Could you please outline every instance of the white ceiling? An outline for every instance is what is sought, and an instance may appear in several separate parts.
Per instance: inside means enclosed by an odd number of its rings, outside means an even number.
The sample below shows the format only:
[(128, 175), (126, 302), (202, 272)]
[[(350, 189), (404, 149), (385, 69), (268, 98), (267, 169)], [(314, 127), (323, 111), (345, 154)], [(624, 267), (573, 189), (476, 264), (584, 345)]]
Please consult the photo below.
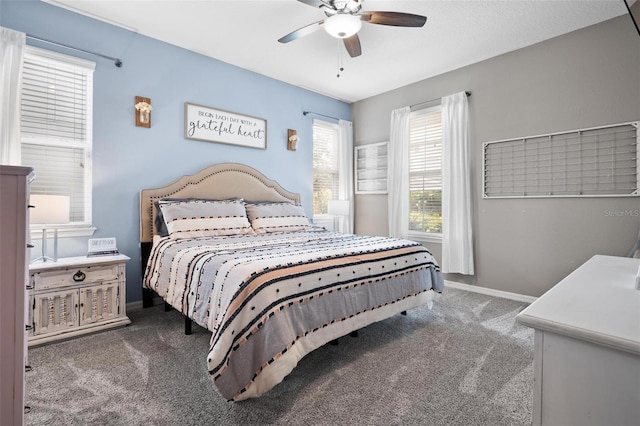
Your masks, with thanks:
[[(362, 46), (362, 56), (350, 58), (340, 40), (331, 37), (322, 29), (285, 45), (277, 42), (280, 37), (296, 29), (326, 17), (321, 10), (294, 0), (227, 1), (217, 0), (43, 0), (49, 3), (75, 11), (273, 78), (348, 102), (353, 102), (545, 40), (587, 26), (625, 14), (626, 8), (622, 0), (508, 0), (490, 1), (478, 0), (402, 1), (365, 0), (361, 11), (396, 11), (426, 15), (428, 19), (424, 28), (399, 28), (365, 23), (359, 33)], [(340, 64), (345, 68), (340, 77), (336, 77)]]

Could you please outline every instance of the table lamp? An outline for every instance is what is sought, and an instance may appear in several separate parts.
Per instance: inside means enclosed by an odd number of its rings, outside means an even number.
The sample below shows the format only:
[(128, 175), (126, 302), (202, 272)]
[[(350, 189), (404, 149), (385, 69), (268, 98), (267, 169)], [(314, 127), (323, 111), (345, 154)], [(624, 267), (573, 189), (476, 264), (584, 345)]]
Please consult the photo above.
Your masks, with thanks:
[[(42, 232), (42, 255), (33, 261), (33, 263), (38, 262), (57, 261), (58, 237), (58, 226), (69, 223), (70, 201), (70, 196), (33, 194), (30, 197), (29, 203), (35, 207), (30, 210), (30, 223), (33, 225), (43, 225)], [(47, 256), (47, 229), (54, 229), (54, 247), (53, 258)]]

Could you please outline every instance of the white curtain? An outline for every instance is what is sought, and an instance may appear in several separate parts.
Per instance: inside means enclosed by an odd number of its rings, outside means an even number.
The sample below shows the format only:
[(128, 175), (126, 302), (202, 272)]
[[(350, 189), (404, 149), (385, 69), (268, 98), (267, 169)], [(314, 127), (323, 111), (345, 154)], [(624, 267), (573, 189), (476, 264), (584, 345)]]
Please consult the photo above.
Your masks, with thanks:
[(0, 26), (0, 155), (0, 164), (20, 165), (20, 91), (25, 40), (25, 34)]
[(474, 275), (473, 245), (471, 199), (469, 139), (469, 121), (467, 96), (465, 92), (461, 92), (442, 98), (443, 153), (442, 180), (443, 189), (442, 198), (442, 210), (443, 238), (441, 267), (444, 273), (458, 273), (466, 275)]
[(388, 199), (388, 213), (389, 233), (390, 237), (407, 238), (409, 223), (409, 201), (408, 197), (409, 191), (409, 127), (410, 107), (407, 106), (399, 109), (393, 110), (391, 114), (389, 149), (389, 165), (388, 174), (389, 178)]
[(349, 201), (349, 213), (347, 217), (342, 220), (342, 225), (340, 232), (346, 233), (350, 234), (354, 232), (354, 206), (353, 183), (353, 129), (352, 122), (344, 120), (339, 120), (338, 124), (339, 128), (339, 142), (338, 140), (339, 152), (338, 158), (339, 164), (339, 179), (338, 196), (339, 200), (345, 200)]

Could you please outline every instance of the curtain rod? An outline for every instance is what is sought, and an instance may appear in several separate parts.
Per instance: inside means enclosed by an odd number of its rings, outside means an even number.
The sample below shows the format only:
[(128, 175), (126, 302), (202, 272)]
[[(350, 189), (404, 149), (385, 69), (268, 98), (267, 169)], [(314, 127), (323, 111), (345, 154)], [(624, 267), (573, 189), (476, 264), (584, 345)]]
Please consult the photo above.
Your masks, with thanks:
[(327, 118), (332, 119), (338, 121), (341, 119), (337, 118), (322, 114), (310, 111), (303, 111), (303, 115), (305, 116), (309, 114), (310, 114)]
[[(414, 109), (416, 107), (431, 103), (435, 101), (438, 101), (442, 99), (440, 98), (435, 98), (437, 99), (433, 99), (415, 104), (414, 105), (410, 105), (410, 109)], [(469, 91), (465, 91), (466, 96), (469, 97), (471, 96), (471, 92)]]
[(112, 57), (91, 51), (86, 50), (70, 46), (60, 43), (37, 37), (26, 34), (26, 37), (30, 39), (50, 44), (72, 50), (90, 54), (114, 61), (115, 66), (119, 68), (123, 65), (122, 61), (118, 58)]

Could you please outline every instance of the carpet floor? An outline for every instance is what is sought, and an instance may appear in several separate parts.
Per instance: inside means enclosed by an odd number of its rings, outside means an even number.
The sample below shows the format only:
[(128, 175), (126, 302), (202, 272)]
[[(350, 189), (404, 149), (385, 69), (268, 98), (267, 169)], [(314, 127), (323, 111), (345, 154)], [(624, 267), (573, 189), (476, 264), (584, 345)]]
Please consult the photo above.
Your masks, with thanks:
[(432, 310), (421, 307), (360, 329), (359, 337), (344, 336), (337, 345), (326, 345), (307, 355), (284, 381), (259, 398), (235, 403), (224, 400), (216, 391), (205, 368), (210, 333), (196, 326), (192, 335), (184, 336), (182, 318), (176, 311), (166, 312), (159, 306), (130, 313), (131, 326), (29, 349), (29, 364), (34, 368), (27, 374), (26, 401), (33, 409), (26, 417), (26, 425), (420, 425), (531, 425), (533, 378), (533, 330), (515, 323), (515, 316), (527, 305), (523, 303), (454, 289), (447, 289), (436, 301)]

